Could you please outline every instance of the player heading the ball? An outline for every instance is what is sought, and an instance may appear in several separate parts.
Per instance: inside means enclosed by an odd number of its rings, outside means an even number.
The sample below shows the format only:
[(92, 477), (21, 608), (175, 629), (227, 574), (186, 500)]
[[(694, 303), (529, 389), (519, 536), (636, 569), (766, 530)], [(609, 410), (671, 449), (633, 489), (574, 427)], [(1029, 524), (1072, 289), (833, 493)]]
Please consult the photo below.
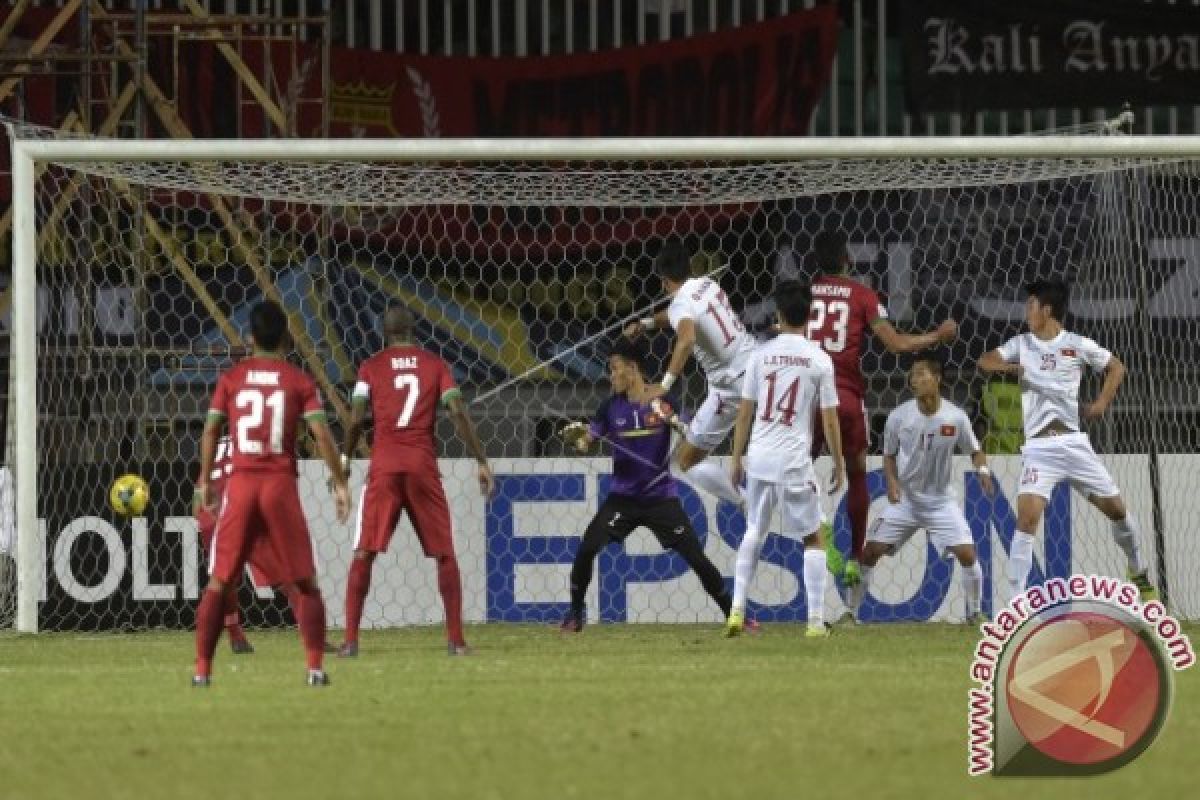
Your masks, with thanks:
[(710, 277), (691, 278), (690, 254), (680, 241), (672, 239), (665, 243), (655, 259), (655, 270), (671, 300), (668, 308), (627, 327), (625, 334), (634, 339), (644, 330), (651, 331), (671, 326), (676, 335), (670, 363), (659, 384), (648, 389), (652, 396), (661, 396), (670, 390), (693, 354), (704, 372), (708, 383), (707, 395), (688, 426), (677, 456), (678, 467), (689, 482), (719, 498), (741, 505), (744, 498), (718, 463), (704, 460), (728, 435), (734, 426), (739, 392), (747, 360), (756, 347), (756, 341), (746, 330), (719, 283)]

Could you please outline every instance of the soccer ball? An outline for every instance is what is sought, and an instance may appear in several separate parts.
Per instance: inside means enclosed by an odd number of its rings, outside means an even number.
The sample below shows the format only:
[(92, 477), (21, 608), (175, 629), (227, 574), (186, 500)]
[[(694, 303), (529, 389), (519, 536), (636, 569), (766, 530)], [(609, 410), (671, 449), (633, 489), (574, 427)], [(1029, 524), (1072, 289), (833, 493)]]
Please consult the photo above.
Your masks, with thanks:
[(126, 474), (117, 478), (110, 487), (109, 497), (111, 508), (118, 514), (124, 516), (138, 516), (142, 515), (149, 501), (149, 486), (141, 476), (134, 474)]

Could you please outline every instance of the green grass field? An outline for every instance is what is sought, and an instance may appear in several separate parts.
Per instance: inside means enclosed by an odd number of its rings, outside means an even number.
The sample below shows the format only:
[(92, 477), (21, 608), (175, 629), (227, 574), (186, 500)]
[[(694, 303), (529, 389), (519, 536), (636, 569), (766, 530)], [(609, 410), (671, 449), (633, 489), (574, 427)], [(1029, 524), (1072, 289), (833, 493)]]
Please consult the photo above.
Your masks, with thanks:
[(569, 639), (546, 627), (493, 625), (467, 631), (478, 654), (465, 660), (445, 657), (440, 628), (363, 634), (364, 655), (352, 662), (330, 660), (331, 688), (305, 687), (300, 646), (294, 631), (252, 634), (258, 653), (234, 658), (222, 641), (211, 690), (189, 688), (193, 641), (189, 634), (0, 636), (0, 797), (5, 798), (594, 798), (934, 798), (951, 797), (1088, 798), (1194, 796), (1196, 745), (1200, 740), (1200, 669), (1177, 675), (1175, 708), (1160, 738), (1139, 761), (1111, 775), (1085, 780), (967, 778), (965, 720), (968, 660), (976, 635), (966, 628), (942, 626), (871, 626), (844, 631), (827, 641), (804, 640), (800, 626), (776, 625), (755, 637), (724, 641), (712, 626), (594, 626)]

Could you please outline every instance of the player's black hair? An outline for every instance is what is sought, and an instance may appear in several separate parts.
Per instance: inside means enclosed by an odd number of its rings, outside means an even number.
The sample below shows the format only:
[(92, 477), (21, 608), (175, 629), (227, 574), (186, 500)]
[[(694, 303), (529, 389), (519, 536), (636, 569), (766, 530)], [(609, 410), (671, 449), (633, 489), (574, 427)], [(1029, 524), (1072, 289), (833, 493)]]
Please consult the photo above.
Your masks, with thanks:
[(412, 312), (403, 304), (397, 301), (392, 301), (387, 307), (383, 319), (384, 336), (385, 340), (408, 338), (412, 333), (415, 322)]
[(836, 274), (842, 272), (847, 250), (848, 239), (845, 233), (839, 230), (827, 229), (817, 234), (813, 240), (812, 261), (812, 267), (821, 274)]
[(811, 303), (811, 289), (809, 285), (800, 281), (790, 280), (779, 283), (774, 290), (774, 298), (777, 310), (786, 324), (794, 326), (802, 326), (808, 322)]
[(944, 368), (942, 359), (935, 354), (930, 352), (915, 354), (909, 366), (909, 371), (919, 364), (923, 364), (938, 378), (939, 384), (942, 382)]
[(680, 239), (670, 239), (665, 242), (655, 258), (654, 268), (657, 275), (677, 283), (681, 283), (691, 278), (690, 254)]
[(636, 340), (621, 336), (616, 339), (609, 350), (609, 356), (618, 356), (635, 364), (644, 375), (649, 371), (649, 352), (647, 346), (641, 338)]
[(1069, 287), (1063, 280), (1041, 279), (1027, 284), (1025, 288), (1028, 296), (1036, 297), (1041, 305), (1049, 307), (1055, 319), (1060, 322), (1064, 319), (1067, 310), (1069, 299)]
[(255, 346), (261, 350), (276, 351), (280, 349), (288, 328), (288, 322), (286, 314), (278, 304), (272, 301), (263, 301), (254, 306), (250, 313), (250, 330)]

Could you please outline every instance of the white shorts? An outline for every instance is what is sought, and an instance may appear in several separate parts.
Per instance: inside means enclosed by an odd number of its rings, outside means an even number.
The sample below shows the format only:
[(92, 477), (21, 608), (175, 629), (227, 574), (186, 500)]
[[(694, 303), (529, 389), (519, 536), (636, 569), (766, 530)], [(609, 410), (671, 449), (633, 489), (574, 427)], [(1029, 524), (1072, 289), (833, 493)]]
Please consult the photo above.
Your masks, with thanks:
[(782, 522), (780, 533), (797, 538), (806, 537), (818, 531), (823, 520), (820, 491), (814, 476), (808, 479), (790, 480), (785, 483), (780, 483), (747, 477), (747, 528), (761, 535), (766, 532), (772, 521), (776, 507), (780, 507)]
[(1119, 495), (1120, 491), (1107, 469), (1094, 451), (1087, 435), (1082, 432), (1027, 439), (1023, 449), (1022, 472), (1017, 493), (1038, 495), (1048, 500), (1055, 487), (1063, 480), (1067, 480), (1073, 488), (1085, 496), (1110, 497)]
[(738, 390), (718, 389), (710, 386), (707, 396), (691, 421), (685, 437), (690, 444), (705, 451), (713, 451), (725, 440), (734, 427), (741, 398)]
[(949, 501), (935, 505), (914, 506), (904, 496), (899, 503), (887, 505), (881, 516), (877, 518), (868, 531), (867, 541), (889, 545), (888, 555), (893, 554), (921, 528), (925, 529), (937, 553), (943, 553), (953, 547), (975, 544), (963, 512), (957, 501)]

